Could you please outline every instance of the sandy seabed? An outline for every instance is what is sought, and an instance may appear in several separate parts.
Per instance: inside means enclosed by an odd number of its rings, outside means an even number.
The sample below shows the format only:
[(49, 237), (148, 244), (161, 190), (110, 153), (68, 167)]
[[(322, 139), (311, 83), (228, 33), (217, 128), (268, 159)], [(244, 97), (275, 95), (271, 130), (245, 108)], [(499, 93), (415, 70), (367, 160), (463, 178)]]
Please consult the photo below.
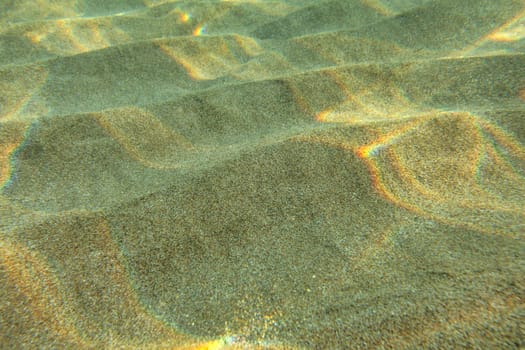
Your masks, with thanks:
[(88, 1), (19, 0), (0, 3), (0, 349), (524, 349), (525, 338), (525, 3), (520, 0), (370, 0), (182, 1), (162, 0)]

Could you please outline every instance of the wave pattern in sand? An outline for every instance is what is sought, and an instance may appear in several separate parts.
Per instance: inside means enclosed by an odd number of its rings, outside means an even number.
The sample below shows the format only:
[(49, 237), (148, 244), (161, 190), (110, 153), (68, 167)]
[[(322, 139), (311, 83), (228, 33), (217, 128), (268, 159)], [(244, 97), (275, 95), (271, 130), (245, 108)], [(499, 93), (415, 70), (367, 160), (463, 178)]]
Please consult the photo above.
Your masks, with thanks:
[(519, 348), (524, 347), (525, 185), (525, 4), (519, 0), (352, 0), (208, 1), (134, 0), (109, 2), (27, 0), (0, 4), (0, 348), (186, 349)]

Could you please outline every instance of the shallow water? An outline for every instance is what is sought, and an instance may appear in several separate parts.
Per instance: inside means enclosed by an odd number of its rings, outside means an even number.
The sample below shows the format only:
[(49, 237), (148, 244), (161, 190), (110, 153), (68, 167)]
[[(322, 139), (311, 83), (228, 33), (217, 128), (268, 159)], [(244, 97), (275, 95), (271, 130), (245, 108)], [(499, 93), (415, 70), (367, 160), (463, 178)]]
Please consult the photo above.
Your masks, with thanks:
[(523, 1), (381, 0), (279, 1), (62, 1), (4, 1), (0, 9), (0, 348), (248, 349), (471, 348), (524, 348), (525, 198), (525, 6)]

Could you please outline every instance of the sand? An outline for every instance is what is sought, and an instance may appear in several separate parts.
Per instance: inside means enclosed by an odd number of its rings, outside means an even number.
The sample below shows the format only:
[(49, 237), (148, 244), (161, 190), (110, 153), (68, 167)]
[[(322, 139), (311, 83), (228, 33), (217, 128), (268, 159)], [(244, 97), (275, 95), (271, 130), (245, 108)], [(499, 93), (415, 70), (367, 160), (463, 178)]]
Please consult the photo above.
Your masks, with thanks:
[(172, 0), (76, 1), (23, 0), (0, 4), (0, 349), (523, 349), (525, 344), (525, 5), (522, 0), (376, 0), (176, 1)]

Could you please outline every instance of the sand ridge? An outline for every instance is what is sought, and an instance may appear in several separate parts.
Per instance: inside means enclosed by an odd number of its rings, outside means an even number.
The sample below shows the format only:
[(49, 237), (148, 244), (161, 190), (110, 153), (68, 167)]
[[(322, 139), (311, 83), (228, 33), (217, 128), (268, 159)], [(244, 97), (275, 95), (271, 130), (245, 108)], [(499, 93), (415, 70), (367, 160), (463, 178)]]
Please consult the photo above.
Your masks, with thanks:
[(525, 57), (523, 48), (525, 6), (521, 0), (428, 0), (134, 1), (41, 1), (0, 4), (0, 348), (221, 349), (524, 348), (525, 128)]

